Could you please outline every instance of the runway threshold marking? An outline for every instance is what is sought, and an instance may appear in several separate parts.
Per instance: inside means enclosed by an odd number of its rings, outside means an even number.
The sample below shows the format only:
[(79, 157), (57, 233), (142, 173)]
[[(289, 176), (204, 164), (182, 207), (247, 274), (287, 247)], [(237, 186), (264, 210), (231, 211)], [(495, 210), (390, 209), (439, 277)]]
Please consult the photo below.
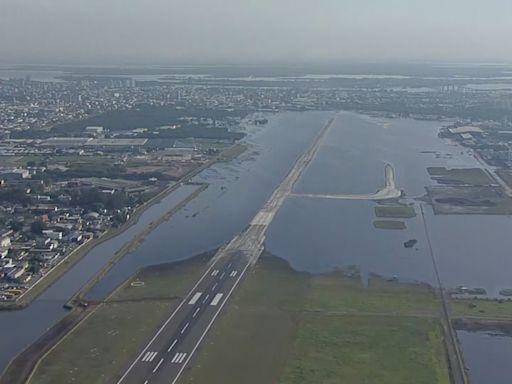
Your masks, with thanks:
[(204, 273), (191, 289), (186, 296), (174, 310), (173, 312), (162, 325), (147, 344), (137, 357), (131, 364), (121, 377), (117, 382), (117, 384), (121, 384), (129, 374), (142, 357), (150, 347), (153, 342), (157, 339), (167, 326), (169, 323), (185, 304), (190, 296), (198, 287), (211, 272), (214, 267), (214, 264), (211, 264)]
[(194, 305), (199, 299), (202, 295), (202, 292), (196, 292), (193, 296), (188, 303), (190, 305)]
[(233, 270), (230, 274), (229, 276), (231, 277), (235, 277), (237, 275), (237, 271), (235, 270)]
[(183, 362), (187, 355), (187, 353), (176, 353), (172, 360), (170, 361), (173, 363), (179, 364)]
[(214, 270), (211, 274), (211, 276), (216, 276), (219, 272), (219, 270), (215, 269), (217, 270)]
[(145, 356), (142, 359), (143, 362), (149, 362), (153, 361), (157, 354), (157, 352), (147, 352)]
[(218, 295), (217, 293), (211, 302), (210, 305), (215, 306), (218, 304), (223, 296), (223, 294), (222, 293), (218, 293)]
[(176, 384), (186, 367), (188, 363), (191, 359), (193, 355), (197, 350), (199, 346), (212, 326), (221, 311), (225, 305), (245, 273), (249, 267), (250, 263), (247, 263), (239, 275), (237, 279), (234, 284), (226, 295), (226, 299), (222, 302), (211, 320), (197, 342), (187, 358), (184, 362), (179, 371), (170, 384)]

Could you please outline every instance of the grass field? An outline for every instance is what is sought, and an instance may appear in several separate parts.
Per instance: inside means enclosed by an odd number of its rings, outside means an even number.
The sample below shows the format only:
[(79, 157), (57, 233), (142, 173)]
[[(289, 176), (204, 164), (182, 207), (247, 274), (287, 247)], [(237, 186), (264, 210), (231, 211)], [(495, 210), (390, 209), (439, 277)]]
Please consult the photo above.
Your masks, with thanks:
[[(177, 305), (181, 296), (185, 294), (200, 274), (206, 264), (205, 257), (195, 259), (189, 262), (150, 268), (142, 271), (127, 282), (109, 298), (106, 303), (100, 306), (43, 358), (28, 383), (33, 384), (68, 383), (89, 384), (112, 383), (129, 361), (134, 358), (144, 344)], [(143, 282), (142, 286), (131, 286), (133, 281)]]
[(489, 177), (485, 171), (479, 168), (448, 169), (443, 167), (429, 167), (427, 170), (433, 180), (435, 180), (442, 184), (449, 184), (466, 185), (481, 186), (493, 184), (496, 182)]
[[(263, 256), (249, 272), (199, 349), (193, 365), (188, 369), (180, 382), (217, 384), (306, 383), (379, 383), (431, 383), (447, 384), (449, 375), (439, 322), (440, 302), (430, 287), (418, 284), (403, 284), (371, 275), (368, 288), (362, 287), (358, 276), (350, 277), (340, 272), (323, 275), (312, 275), (293, 271), (286, 262), (272, 256)], [(147, 268), (130, 279), (47, 355), (36, 370), (28, 384), (72, 383), (112, 383), (128, 362), (134, 358), (149, 337), (178, 303), (183, 295), (205, 269), (207, 256), (183, 263)]]
[(373, 316), (324, 316), (316, 314), (305, 315), (290, 359), (278, 383), (285, 384), (336, 384), (340, 383), (355, 384), (405, 384), (414, 383), (418, 384), (449, 383), (447, 364), (444, 351), (441, 331), (436, 320), (405, 317), (398, 318)]
[(431, 289), (424, 285), (400, 284), (373, 277), (368, 288), (362, 288), (358, 278), (351, 278), (339, 273), (317, 276), (293, 272), (284, 261), (271, 257), (263, 257), (247, 277), (242, 286), (235, 294), (232, 302), (216, 323), (196, 356), (197, 360), (181, 381), (182, 383), (239, 384), (281, 383), (285, 384), (300, 383), (449, 383), (449, 377), (441, 332), (438, 321), (439, 303)]
[(403, 230), (407, 228), (405, 222), (401, 221), (391, 220), (375, 220), (373, 223), (374, 227), (378, 229), (395, 230)]
[(268, 259), (249, 272), (244, 282), (237, 292), (227, 311), (222, 316), (222, 320), (217, 322), (213, 328), (192, 369), (192, 374), (186, 376), (183, 382), (191, 383), (226, 384), (250, 384), (273, 383), (285, 364), (288, 352), (292, 347), (300, 320), (300, 314), (298, 310), (302, 305), (309, 286), (308, 275), (291, 272), (283, 262), (277, 259)]
[(310, 278), (310, 287), (306, 301), (302, 308), (312, 311), (318, 310), (334, 312), (343, 311), (350, 313), (373, 313), (377, 314), (390, 313), (397, 315), (419, 315), (434, 316), (439, 313), (440, 303), (431, 288), (426, 285), (414, 284), (402, 284), (385, 280), (375, 276), (371, 278), (367, 289), (363, 288), (357, 278), (349, 278), (340, 273), (334, 273), (327, 275), (318, 275)]
[(412, 218), (416, 217), (416, 213), (413, 206), (400, 205), (395, 206), (375, 206), (375, 213), (376, 217), (383, 218)]
[(512, 301), (501, 301), (477, 299), (453, 299), (449, 302), (453, 317), (462, 317), (469, 316), (495, 318), (500, 318), (500, 317), (512, 319)]

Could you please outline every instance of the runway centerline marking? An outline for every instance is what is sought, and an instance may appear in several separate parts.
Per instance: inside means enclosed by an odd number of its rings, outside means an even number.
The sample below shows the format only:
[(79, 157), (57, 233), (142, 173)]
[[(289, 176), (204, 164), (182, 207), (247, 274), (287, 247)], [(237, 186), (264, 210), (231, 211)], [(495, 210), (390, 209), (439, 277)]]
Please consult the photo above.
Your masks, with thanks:
[(179, 340), (175, 339), (170, 346), (167, 351), (168, 352), (170, 352), (177, 343), (178, 341)]
[(203, 304), (207, 302), (207, 301), (210, 296), (211, 295), (207, 294), (203, 301)]
[(163, 363), (164, 359), (162, 357), (160, 360), (153, 370), (153, 373), (155, 373), (161, 365)]
[(200, 311), (201, 307), (198, 307), (193, 314), (192, 317), (195, 318), (199, 311)]
[(182, 329), (180, 333), (183, 334), (186, 330), (188, 327), (190, 323), (188, 321)]

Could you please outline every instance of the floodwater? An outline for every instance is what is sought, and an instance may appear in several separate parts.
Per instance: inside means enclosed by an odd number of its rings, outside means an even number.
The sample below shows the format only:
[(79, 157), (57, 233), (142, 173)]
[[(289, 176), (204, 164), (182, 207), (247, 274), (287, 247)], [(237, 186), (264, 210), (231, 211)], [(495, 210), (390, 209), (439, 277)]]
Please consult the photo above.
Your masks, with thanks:
[[(428, 205), (417, 200), (425, 194), (425, 186), (433, 184), (425, 168), (432, 166), (459, 167), (479, 167), (470, 151), (436, 136), (443, 123), (402, 119), (373, 118), (348, 112), (339, 114), (336, 122), (322, 144), (319, 152), (296, 185), (294, 192), (332, 194), (372, 193), (383, 185), (385, 163), (394, 165), (398, 185), (404, 192), (408, 202), (415, 204), (417, 217), (405, 220), (408, 229), (402, 231), (378, 230), (373, 227), (375, 202), (362, 201), (322, 200), (299, 197), (290, 197), (278, 213), (267, 234), (266, 246), (269, 251), (289, 261), (295, 269), (315, 273), (354, 267), (361, 271), (363, 282), (373, 273), (388, 277), (396, 276), (405, 281), (421, 281), (436, 285), (432, 257), (436, 260), (444, 287), (468, 286), (484, 288), (494, 296), (503, 288), (512, 288), (508, 271), (512, 271), (512, 259), (507, 253), (512, 246), (512, 219), (505, 216), (435, 216)], [(144, 266), (185, 259), (220, 246), (245, 227), (281, 181), (294, 162), (309, 146), (315, 136), (334, 113), (328, 112), (290, 112), (272, 115), (266, 127), (248, 127), (250, 149), (238, 159), (228, 163), (217, 164), (196, 177), (196, 181), (209, 182), (209, 187), (183, 209), (148, 235), (141, 246), (118, 262), (107, 275), (90, 291), (89, 298), (102, 299), (127, 278)], [(5, 346), (0, 351), (0, 367), (65, 314), (62, 304), (108, 261), (115, 251), (152, 221), (164, 210), (155, 208), (146, 212), (136, 228), (92, 250), (84, 259), (27, 309), (9, 313), (0, 313), (0, 338)], [(430, 253), (420, 205), (425, 213), (425, 220), (434, 253)], [(411, 238), (418, 241), (415, 247), (406, 250), (403, 243)], [(171, 206), (181, 199), (176, 198)]]
[[(433, 257), (436, 262), (443, 285), (448, 288), (460, 286), (485, 288), (490, 296), (498, 296), (501, 289), (512, 287), (510, 276), (512, 261), (509, 253), (512, 248), (512, 221), (510, 216), (449, 215), (434, 215), (431, 207), (416, 199), (425, 194), (425, 186), (433, 184), (426, 170), (430, 166), (459, 167), (480, 167), (471, 152), (436, 136), (441, 123), (400, 120), (377, 119), (350, 113), (343, 113), (338, 118), (317, 156), (295, 187), (295, 191), (301, 193), (337, 194), (372, 193), (384, 184), (384, 165), (389, 162), (396, 169), (397, 185), (404, 191), (408, 201), (414, 203), (418, 214), (416, 218), (405, 220), (408, 229), (402, 231), (380, 230), (373, 227), (375, 203), (364, 201), (326, 200), (297, 197), (289, 199), (278, 213), (268, 232), (266, 246), (269, 251), (286, 259), (295, 269), (314, 273), (356, 268), (360, 272), (364, 283), (372, 272), (387, 277), (395, 276), (404, 281), (422, 281), (437, 286), (433, 266)], [(512, 372), (505, 360), (512, 354), (512, 339), (504, 336), (465, 332), (459, 333), (463, 350), (473, 383), (510, 383)], [(406, 249), (402, 244), (411, 238), (418, 241), (414, 248)], [(427, 229), (433, 250), (431, 255), (425, 229)], [(421, 213), (421, 207), (424, 212), (424, 223)]]
[(458, 331), (457, 335), (462, 345), (464, 353), (464, 358), (471, 384), (510, 384), (512, 376), (512, 368), (510, 364), (510, 358), (512, 355), (512, 338), (508, 335), (498, 332), (478, 332)]
[[(407, 201), (415, 204), (417, 217), (405, 220), (407, 227), (405, 231), (379, 230), (373, 227), (375, 203), (363, 201), (329, 200), (294, 197), (286, 202), (269, 229), (266, 245), (269, 251), (287, 259), (298, 271), (323, 272), (339, 268), (358, 267), (363, 276), (373, 273), (388, 277), (397, 276), (406, 281), (421, 281), (437, 285), (433, 272), (432, 255), (438, 264), (443, 285), (449, 289), (460, 285), (485, 288), (489, 295), (497, 296), (500, 290), (512, 286), (508, 271), (512, 270), (512, 260), (507, 253), (512, 247), (512, 237), (506, 234), (512, 232), (512, 218), (507, 216), (453, 215), (434, 215), (430, 206), (417, 199), (425, 195), (425, 186), (434, 184), (426, 169), (433, 166), (456, 167), (480, 167), (471, 152), (447, 140), (441, 140), (436, 136), (443, 123), (402, 119), (378, 119), (351, 113), (341, 113), (322, 145), (319, 152), (295, 187), (295, 193), (342, 194), (372, 193), (384, 185), (384, 165), (389, 162), (395, 168), (398, 187), (403, 190)], [(432, 243), (433, 255), (429, 251), (420, 205), (424, 212), (426, 226)], [(413, 249), (405, 249), (403, 243), (411, 238), (419, 241)]]
[[(244, 228), (277, 186), (299, 156), (308, 148), (314, 137), (327, 122), (332, 113), (312, 112), (307, 113), (285, 113), (269, 117), (269, 124), (264, 127), (249, 127), (247, 140), (252, 148), (240, 158), (229, 163), (217, 164), (198, 175), (196, 181), (208, 182), (210, 186), (183, 209), (166, 222), (157, 227), (137, 250), (123, 258), (91, 292), (91, 297), (103, 298), (124, 280), (143, 266), (186, 259), (204, 251), (218, 247)], [(92, 250), (57, 282), (27, 308), (18, 311), (0, 312), (0, 371), (16, 355), (42, 335), (45, 331), (66, 314), (62, 305), (99, 270), (106, 264), (116, 251), (164, 213), (180, 202), (193, 191), (195, 187), (184, 186), (144, 212), (137, 224), (118, 236), (103, 243)]]

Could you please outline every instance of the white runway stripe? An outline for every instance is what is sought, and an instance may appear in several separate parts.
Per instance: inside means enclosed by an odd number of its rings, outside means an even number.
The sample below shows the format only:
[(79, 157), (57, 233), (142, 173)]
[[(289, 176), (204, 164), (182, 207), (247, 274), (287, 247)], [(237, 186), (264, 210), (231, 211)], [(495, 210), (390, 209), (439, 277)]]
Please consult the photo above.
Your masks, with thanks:
[(202, 295), (202, 292), (196, 292), (188, 303), (190, 305), (194, 305), (199, 299)]
[(188, 327), (189, 326), (189, 322), (187, 322), (182, 329), (180, 333), (183, 334)]
[(157, 353), (158, 352), (147, 352), (145, 356), (143, 357), (142, 361), (145, 362), (151, 362), (156, 357)]
[(231, 277), (235, 277), (237, 275), (237, 271), (235, 270), (233, 270), (230, 274), (229, 276)]
[(196, 308), (195, 312), (194, 312), (192, 317), (195, 318), (198, 313), (199, 312), (201, 308), (199, 307), (197, 308)]
[(147, 361), (148, 357), (150, 356), (152, 352), (147, 352), (143, 358), (142, 359), (143, 362)]
[(211, 274), (211, 276), (216, 276), (219, 272), (219, 270), (214, 270)]
[(179, 358), (181, 357), (182, 353), (176, 353), (172, 360), (171, 361), (172, 363), (176, 363)]
[(167, 351), (168, 352), (170, 352), (177, 343), (178, 341), (179, 340), (175, 339), (170, 346)]
[(187, 355), (187, 353), (183, 353), (179, 360), (178, 359), (178, 363), (182, 364), (181, 363), (183, 362)]
[(182, 363), (185, 359), (187, 355), (187, 353), (176, 353), (171, 362), (174, 363), (178, 364)]
[(208, 293), (205, 298), (203, 300), (203, 304), (207, 302), (207, 301), (210, 296)]
[(215, 306), (218, 304), (223, 296), (223, 294), (221, 293), (217, 293), (219, 294), (216, 294), (211, 303), (210, 304), (210, 305)]
[(163, 362), (164, 360), (162, 357), (156, 366), (153, 370), (153, 373), (155, 373)]
[(225, 272), (221, 272), (223, 273), (221, 274), (220, 279), (223, 279), (225, 275)]

